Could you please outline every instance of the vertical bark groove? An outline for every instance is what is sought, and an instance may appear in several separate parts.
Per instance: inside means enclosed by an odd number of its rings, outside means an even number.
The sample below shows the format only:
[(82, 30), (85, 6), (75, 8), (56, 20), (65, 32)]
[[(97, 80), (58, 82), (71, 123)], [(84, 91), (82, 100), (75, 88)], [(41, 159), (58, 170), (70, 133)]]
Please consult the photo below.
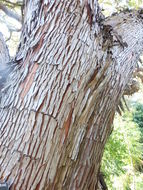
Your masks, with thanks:
[[(87, 11), (79, 4), (83, 1), (34, 1), (31, 0), (26, 2), (26, 7), (27, 13), (25, 19), (21, 41), (16, 58), (20, 65), (16, 67), (7, 84), (8, 91), (3, 96), (1, 101), (0, 116), (0, 179), (7, 180), (13, 189), (25, 189), (29, 190), (48, 189), (72, 189), (93, 190), (96, 186), (98, 178), (97, 178), (104, 146), (110, 130), (117, 104), (123, 92), (125, 86), (132, 73), (135, 66), (135, 62), (142, 50), (143, 37), (142, 21), (137, 17), (138, 13), (133, 11), (132, 15), (121, 13), (118, 20), (116, 17), (108, 18), (103, 25), (111, 25), (114, 31), (108, 31), (108, 35), (107, 39), (103, 39), (104, 30), (100, 22), (95, 24), (96, 30), (89, 25)], [(123, 48), (117, 39), (117, 35), (121, 35), (128, 46)], [(96, 3), (96, 1), (88, 1), (88, 3)], [(126, 18), (126, 22), (122, 21)]]

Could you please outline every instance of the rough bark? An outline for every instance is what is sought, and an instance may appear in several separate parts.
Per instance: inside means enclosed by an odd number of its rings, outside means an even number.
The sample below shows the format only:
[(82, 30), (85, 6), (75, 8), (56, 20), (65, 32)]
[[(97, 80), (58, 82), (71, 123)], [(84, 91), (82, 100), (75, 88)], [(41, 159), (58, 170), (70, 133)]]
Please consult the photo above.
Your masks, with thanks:
[(76, 0), (71, 1), (67, 0), (63, 1), (59, 0), (53, 1), (28, 0), (25, 5), (26, 12), (21, 41), (16, 58), (18, 65), (10, 76), (10, 79), (5, 86), (5, 91), (1, 100), (0, 119), (0, 176), (1, 180), (5, 180), (11, 185), (11, 189), (31, 189), (36, 190), (41, 189), (68, 190), (80, 189), (78, 190), (97, 189), (98, 175), (104, 146), (109, 135), (116, 108), (126, 85), (132, 75), (137, 60), (143, 48), (143, 25), (141, 13), (135, 11), (131, 12), (124, 12), (101, 21), (101, 14), (96, 1)]

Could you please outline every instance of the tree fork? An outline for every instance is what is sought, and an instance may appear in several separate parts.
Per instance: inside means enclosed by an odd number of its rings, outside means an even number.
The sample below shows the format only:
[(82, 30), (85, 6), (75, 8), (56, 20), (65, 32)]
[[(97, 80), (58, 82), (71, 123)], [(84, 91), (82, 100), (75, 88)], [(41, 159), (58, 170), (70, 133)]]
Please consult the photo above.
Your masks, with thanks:
[(88, 1), (95, 22), (89, 23), (89, 11), (86, 7), (86, 1), (48, 1), (30, 0), (25, 2), (25, 17), (21, 39), (18, 51), (16, 57), (16, 61), (19, 62), (9, 77), (8, 81), (5, 85), (7, 92), (3, 91), (0, 112), (0, 179), (8, 182), (12, 189), (48, 189), (46, 190), (55, 189), (78, 189), (85, 190), (89, 189), (94, 190), (98, 182), (98, 173), (105, 143), (109, 135), (117, 106), (127, 84), (131, 77), (136, 65), (135, 65), (143, 48), (143, 24), (141, 16), (141, 12), (136, 11), (128, 12), (123, 12), (108, 18), (101, 22), (100, 19), (101, 12), (96, 1)]

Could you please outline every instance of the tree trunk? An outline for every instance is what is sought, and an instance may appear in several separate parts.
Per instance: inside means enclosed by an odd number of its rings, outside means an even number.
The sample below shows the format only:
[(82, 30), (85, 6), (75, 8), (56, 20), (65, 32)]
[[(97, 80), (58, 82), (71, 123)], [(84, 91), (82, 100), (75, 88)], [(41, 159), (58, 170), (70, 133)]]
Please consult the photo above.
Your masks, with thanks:
[(97, 189), (98, 183), (98, 175), (100, 168), (100, 164), (105, 144), (110, 132), (116, 108), (126, 85), (132, 74), (139, 56), (143, 48), (143, 25), (141, 16), (141, 12), (124, 12), (101, 21), (102, 15), (96, 1), (76, 0), (71, 1), (49, 0), (30, 0), (25, 2), (25, 19), (19, 47), (16, 57), (17, 66), (9, 77), (2, 95), (0, 114), (0, 179), (8, 182), (12, 189), (35, 190), (41, 189), (52, 190), (89, 190)]

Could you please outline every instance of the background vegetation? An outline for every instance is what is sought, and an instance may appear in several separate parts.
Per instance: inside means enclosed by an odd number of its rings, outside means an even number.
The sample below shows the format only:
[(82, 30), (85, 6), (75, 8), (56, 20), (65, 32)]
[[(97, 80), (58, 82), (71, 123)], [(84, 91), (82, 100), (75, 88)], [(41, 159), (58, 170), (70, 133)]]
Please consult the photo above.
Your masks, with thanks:
[(114, 190), (114, 189), (121, 190), (142, 190), (143, 188), (143, 104), (137, 103), (139, 102), (132, 102), (128, 103), (131, 110), (127, 110), (123, 113), (122, 117), (117, 114), (115, 119), (114, 122), (114, 129), (106, 145), (102, 162), (102, 171), (105, 177), (105, 180), (107, 184), (109, 189)]

